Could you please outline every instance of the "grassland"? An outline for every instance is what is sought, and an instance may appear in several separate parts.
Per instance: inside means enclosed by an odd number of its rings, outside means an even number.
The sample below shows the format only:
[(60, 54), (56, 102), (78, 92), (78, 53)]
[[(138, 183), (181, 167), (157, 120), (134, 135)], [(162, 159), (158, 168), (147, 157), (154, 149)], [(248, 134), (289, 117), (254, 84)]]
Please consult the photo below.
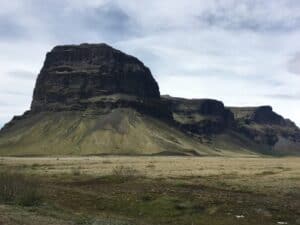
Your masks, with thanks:
[[(300, 224), (300, 158), (249, 158), (202, 157), (52, 157), (2, 157), (0, 161), (0, 174), (11, 174), (12, 181), (21, 178), (25, 183), (16, 182), (18, 186), (28, 187), (33, 181), (38, 184), (36, 196), (24, 199), (36, 199), (32, 204), (22, 204), (18, 201), (0, 201), (0, 225), (34, 224), (94, 224), (172, 224), (245, 225), (261, 224), (265, 225), (274, 224)], [(21, 192), (26, 198), (29, 192)]]
[(205, 140), (206, 143), (199, 142), (199, 139), (193, 137), (181, 131), (174, 126), (130, 109), (115, 109), (111, 113), (100, 115), (93, 111), (76, 112), (72, 111), (68, 112), (44, 112), (25, 117), (19, 120), (0, 132), (0, 156), (52, 156), (59, 155), (78, 156), (101, 155), (109, 154), (112, 155), (155, 155), (159, 154), (178, 155), (223, 156), (249, 156), (260, 155), (255, 150), (264, 148), (262, 146), (258, 146), (246, 138), (233, 132), (226, 132), (222, 135), (218, 135), (211, 140)]

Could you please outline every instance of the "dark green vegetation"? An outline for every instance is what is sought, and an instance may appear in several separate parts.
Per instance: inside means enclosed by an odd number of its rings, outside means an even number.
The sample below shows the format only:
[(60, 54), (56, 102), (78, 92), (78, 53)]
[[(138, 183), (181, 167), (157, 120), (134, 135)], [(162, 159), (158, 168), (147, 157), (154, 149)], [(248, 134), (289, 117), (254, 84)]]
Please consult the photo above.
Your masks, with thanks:
[(20, 173), (16, 173), (8, 171), (0, 171), (0, 203), (12, 204), (16, 204), (22, 206), (33, 206), (41, 204), (41, 197), (40, 188), (38, 180), (33, 179), (24, 175)]
[(252, 155), (256, 154), (283, 155), (300, 155), (300, 130), (294, 123), (273, 112), (271, 107), (228, 108), (220, 101), (209, 99), (191, 99), (175, 98), (168, 96), (160, 96), (159, 87), (149, 69), (139, 60), (105, 44), (83, 44), (77, 45), (56, 46), (47, 54), (46, 59), (37, 79), (30, 110), (19, 116), (15, 117), (0, 130), (0, 155), (28, 155), (97, 155), (101, 154), (122, 155), (228, 155)]
[[(260, 224), (268, 225), (284, 222), (291, 224), (299, 224), (300, 212), (300, 195), (299, 190), (291, 195), (284, 195), (280, 193), (263, 193), (246, 190), (239, 186), (215, 185), (214, 180), (219, 177), (209, 177), (205, 179), (198, 177), (188, 177), (177, 179), (159, 178), (148, 178), (129, 167), (120, 166), (113, 168), (111, 175), (101, 176), (89, 176), (78, 173), (55, 174), (46, 176), (33, 175), (33, 180), (41, 185), (38, 190), (42, 193), (41, 204), (30, 204), (23, 208), (16, 208), (12, 205), (7, 207), (12, 207), (16, 214), (28, 213), (37, 217), (47, 218), (50, 224), (160, 224), (195, 224), (226, 225), (239, 224), (244, 225)], [(11, 215), (2, 205), (0, 213), (6, 212), (0, 221)], [(16, 178), (9, 175), (8, 179), (1, 180), (2, 186), (4, 182), (9, 182)], [(15, 225), (20, 224), (17, 220), (7, 225)], [(22, 177), (18, 184), (25, 185)], [(267, 176), (270, 174), (260, 174), (256, 176)], [(3, 195), (3, 188), (0, 188), (0, 195)], [(36, 224), (35, 220), (27, 224)], [(15, 185), (8, 185), (9, 190)], [(10, 204), (15, 201), (4, 202)], [(29, 179), (27, 174), (26, 180)]]

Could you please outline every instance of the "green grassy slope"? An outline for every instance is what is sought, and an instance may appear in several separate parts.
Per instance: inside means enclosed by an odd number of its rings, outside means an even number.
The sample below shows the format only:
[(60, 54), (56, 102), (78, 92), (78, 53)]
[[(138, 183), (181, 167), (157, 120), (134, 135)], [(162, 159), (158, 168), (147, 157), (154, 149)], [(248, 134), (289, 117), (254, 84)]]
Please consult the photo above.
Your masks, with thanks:
[(20, 120), (11, 127), (1, 133), (0, 140), (0, 155), (78, 155), (101, 154), (124, 154), (128, 155), (137, 154), (156, 154), (166, 152), (173, 154), (187, 154), (214, 155), (219, 153), (165, 123), (153, 118), (147, 116), (143, 116), (135, 111), (128, 109), (117, 109), (108, 114), (102, 115), (94, 114), (90, 112), (60, 112), (42, 113)]

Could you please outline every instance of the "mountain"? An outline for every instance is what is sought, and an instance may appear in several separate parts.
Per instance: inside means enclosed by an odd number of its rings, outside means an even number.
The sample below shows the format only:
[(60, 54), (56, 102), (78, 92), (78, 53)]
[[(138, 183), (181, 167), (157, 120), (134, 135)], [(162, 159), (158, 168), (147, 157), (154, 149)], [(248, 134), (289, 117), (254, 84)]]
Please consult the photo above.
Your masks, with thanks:
[(16, 116), (0, 130), (0, 155), (85, 155), (108, 154), (141, 155), (167, 154), (176, 155), (217, 155), (300, 154), (300, 133), (295, 124), (274, 113), (270, 107), (243, 108), (227, 107), (220, 101), (209, 99), (186, 99), (160, 95), (159, 88), (149, 69), (138, 59), (113, 48), (105, 44), (83, 44), (75, 45), (56, 46), (47, 54), (44, 64), (38, 76), (30, 109), (21, 116)]
[(159, 88), (150, 71), (143, 63), (136, 58), (125, 54), (105, 44), (83, 44), (78, 46), (71, 45), (67, 46), (58, 46), (48, 53), (43, 67), (38, 77), (34, 91), (31, 107), (31, 112), (50, 111), (81, 111), (89, 109), (93, 109), (99, 112), (104, 113), (110, 112), (113, 108), (128, 107), (138, 109), (146, 113), (154, 116), (165, 117), (169, 116), (167, 110), (159, 110), (165, 108), (160, 103), (160, 95)]
[(271, 106), (262, 106), (260, 107), (230, 107), (230, 109), (234, 114), (236, 122), (236, 130), (255, 142), (264, 145), (272, 147), (271, 151), (280, 154), (299, 154), (300, 150), (300, 129), (293, 122), (288, 119), (284, 119), (281, 115), (278, 114), (273, 111)]
[(250, 107), (226, 107), (221, 101), (210, 99), (192, 99), (176, 98), (169, 96), (161, 96), (170, 104), (173, 117), (177, 127), (184, 132), (197, 138), (201, 143), (205, 143), (216, 150), (234, 150), (238, 152), (245, 150), (261, 154), (278, 155), (300, 155), (300, 129), (291, 121), (286, 119), (274, 112), (270, 106)]
[(209, 135), (223, 132), (227, 129), (233, 127), (234, 123), (234, 115), (229, 109), (225, 108), (224, 104), (220, 101), (215, 100), (211, 99), (192, 99), (176, 98), (169, 96), (162, 96), (168, 103), (171, 107), (170, 107), (173, 117), (176, 122), (178, 127), (195, 135)]
[(0, 155), (27, 155), (80, 154), (156, 154), (170, 151), (175, 154), (210, 154), (210, 149), (195, 140), (172, 126), (172, 116), (167, 104), (161, 100), (159, 88), (150, 71), (143, 63), (136, 58), (123, 53), (105, 44), (83, 44), (79, 45), (57, 46), (48, 53), (43, 67), (38, 76), (32, 100), (31, 109), (23, 115), (15, 117), (0, 131)]

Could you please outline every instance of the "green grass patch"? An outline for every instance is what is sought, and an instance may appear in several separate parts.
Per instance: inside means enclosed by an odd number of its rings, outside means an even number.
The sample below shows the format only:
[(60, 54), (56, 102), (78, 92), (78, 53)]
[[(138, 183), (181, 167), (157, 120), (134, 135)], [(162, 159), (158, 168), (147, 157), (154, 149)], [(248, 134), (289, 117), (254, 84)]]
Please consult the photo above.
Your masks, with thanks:
[(42, 199), (40, 191), (40, 185), (38, 181), (31, 179), (23, 174), (12, 172), (7, 171), (0, 173), (0, 202), (5, 203), (15, 204), (23, 206), (35, 206), (40, 204)]

